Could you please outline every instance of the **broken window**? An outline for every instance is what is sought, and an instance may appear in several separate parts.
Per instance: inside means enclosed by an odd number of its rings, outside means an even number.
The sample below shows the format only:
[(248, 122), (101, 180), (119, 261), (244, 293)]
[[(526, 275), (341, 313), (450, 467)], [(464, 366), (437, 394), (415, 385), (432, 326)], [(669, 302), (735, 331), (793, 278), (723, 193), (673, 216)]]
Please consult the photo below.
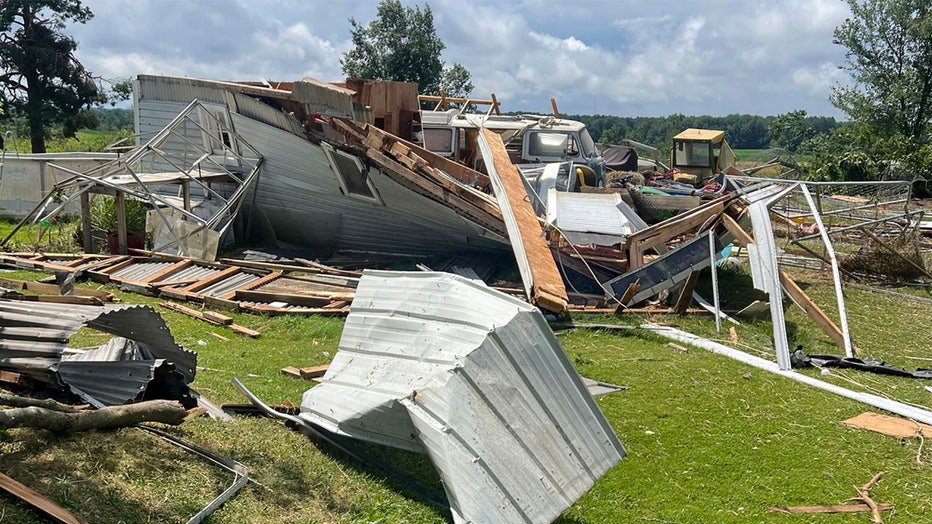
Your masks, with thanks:
[(455, 145), (455, 128), (424, 128), (422, 132), (423, 134), (423, 141), (425, 149), (444, 156), (453, 156)]
[(202, 128), (202, 138), (206, 148), (216, 155), (220, 155), (224, 154), (224, 150), (229, 150), (235, 153), (236, 152), (230, 130), (231, 128), (229, 116), (226, 107), (221, 106), (213, 107), (206, 107), (202, 106), (199, 110), (200, 114), (200, 121)]
[(379, 197), (367, 174), (366, 168), (359, 158), (351, 154), (336, 149), (325, 141), (322, 146), (344, 194), (376, 203), (382, 204)]

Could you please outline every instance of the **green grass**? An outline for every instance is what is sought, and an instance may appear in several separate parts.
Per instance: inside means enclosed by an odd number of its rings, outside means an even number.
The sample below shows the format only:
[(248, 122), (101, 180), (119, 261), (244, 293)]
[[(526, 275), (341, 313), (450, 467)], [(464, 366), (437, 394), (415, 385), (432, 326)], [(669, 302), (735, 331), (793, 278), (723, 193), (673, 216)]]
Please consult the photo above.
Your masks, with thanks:
[[(666, 340), (638, 330), (618, 332), (576, 330), (560, 335), (561, 342), (582, 375), (630, 387), (597, 400), (629, 454), (556, 522), (566, 524), (620, 522), (721, 523), (861, 523), (870, 520), (865, 514), (796, 516), (767, 513), (770, 506), (840, 504), (856, 494), (851, 486), (863, 484), (879, 471), (889, 472), (872, 492), (876, 501), (893, 503), (897, 513), (885, 522), (932, 523), (932, 470), (927, 452), (917, 464), (920, 442), (912, 438), (902, 441), (846, 427), (840, 422), (869, 409), (860, 405), (695, 348), (683, 354), (666, 346)], [(449, 513), (434, 508), (393, 480), (271, 420), (239, 416), (232, 425), (201, 418), (171, 430), (176, 435), (247, 465), (255, 481), (210, 518), (208, 522), (395, 523), (428, 524), (450, 522)], [(10, 430), (0, 442), (0, 469), (94, 522), (182, 522), (224, 489), (231, 479), (202, 462), (134, 429), (63, 436), (32, 430)], [(158, 307), (159, 300), (115, 292), (121, 300), (154, 305), (165, 318), (180, 343), (199, 352), (199, 371), (194, 387), (215, 403), (243, 401), (228, 381), (235, 376), (267, 402), (298, 402), (311, 384), (279, 375), (283, 366), (307, 366), (329, 362), (336, 350), (342, 326), (340, 319), (235, 315), (235, 322), (262, 331), (260, 339), (244, 338)], [(924, 363), (906, 357), (932, 358), (932, 306), (905, 303), (863, 290), (847, 291), (854, 341), (870, 356), (912, 369)], [(854, 389), (871, 390), (929, 407), (932, 396), (921, 388), (930, 382), (834, 371), (826, 379)], [(807, 352), (839, 353), (803, 313), (787, 305), (791, 344), (802, 344)], [(435, 493), (443, 491), (424, 457), (369, 446), (365, 447), (415, 477)], [(755, 354), (771, 355), (769, 320), (735, 326), (740, 346)], [(653, 319), (732, 345), (727, 329), (716, 334), (712, 318), (666, 316)], [(722, 272), (723, 300), (727, 308), (739, 307), (751, 299), (746, 276)], [(835, 296), (821, 275), (801, 273), (796, 277), (831, 316)], [(44, 522), (8, 497), (0, 497), (0, 522)], [(103, 338), (84, 331), (71, 341), (77, 347), (100, 344)], [(576, 320), (636, 324), (649, 319), (641, 316)], [(33, 273), (13, 272), (7, 278), (37, 277)], [(703, 294), (711, 299), (706, 278), (699, 282)], [(229, 343), (215, 339), (210, 331), (230, 338)]]
[[(13, 252), (31, 252), (37, 250), (48, 252), (68, 253), (79, 252), (81, 248), (74, 242), (74, 235), (78, 228), (79, 221), (68, 219), (54, 219), (45, 224), (36, 224), (26, 223), (16, 231), (15, 235), (4, 245), (4, 251)], [(5, 238), (19, 225), (19, 220), (8, 218), (0, 218), (0, 240)]]

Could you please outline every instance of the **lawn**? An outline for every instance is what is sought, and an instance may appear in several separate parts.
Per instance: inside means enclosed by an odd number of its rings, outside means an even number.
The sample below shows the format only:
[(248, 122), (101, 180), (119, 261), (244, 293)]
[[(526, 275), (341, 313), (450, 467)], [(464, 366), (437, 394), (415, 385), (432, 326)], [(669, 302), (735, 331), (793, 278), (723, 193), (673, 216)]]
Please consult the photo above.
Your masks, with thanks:
[[(633, 522), (673, 523), (744, 522), (868, 523), (867, 514), (791, 516), (767, 512), (768, 507), (840, 504), (855, 495), (852, 485), (862, 485), (880, 470), (888, 472), (872, 492), (876, 501), (893, 503), (896, 513), (885, 513), (885, 522), (932, 523), (932, 471), (919, 439), (899, 440), (844, 426), (841, 421), (868, 410), (865, 406), (691, 347), (684, 353), (667, 346), (667, 341), (640, 330), (605, 331), (578, 329), (559, 333), (562, 344), (581, 375), (630, 388), (597, 400), (629, 454), (556, 522), (566, 524)], [(394, 478), (314, 442), (273, 420), (240, 416), (232, 424), (201, 418), (170, 430), (173, 434), (246, 465), (254, 481), (207, 521), (218, 523), (450, 523), (450, 513), (434, 507)], [(229, 476), (137, 429), (62, 436), (42, 431), (14, 430), (0, 435), (0, 469), (93, 522), (174, 522), (186, 520), (230, 484)], [(312, 384), (281, 376), (280, 368), (328, 363), (337, 349), (342, 325), (341, 319), (234, 315), (236, 323), (263, 331), (259, 339), (243, 338), (159, 307), (158, 300), (112, 290), (122, 301), (148, 304), (158, 309), (181, 344), (199, 352), (199, 371), (194, 387), (215, 403), (244, 401), (229, 383), (236, 376), (265, 401), (299, 403), (303, 392)], [(853, 337), (865, 354), (912, 370), (932, 357), (932, 307), (853, 288), (846, 291)], [(834, 371), (826, 379), (849, 388), (880, 393), (930, 408), (932, 396), (919, 380)], [(648, 320), (676, 326), (734, 346), (727, 329), (717, 334), (711, 317), (578, 317), (573, 320), (634, 325)], [(439, 481), (424, 457), (367, 445), (366, 449), (416, 479), (435, 495), (443, 495)], [(807, 352), (838, 353), (802, 312), (788, 305), (788, 327), (793, 345), (802, 344)], [(770, 355), (770, 322), (760, 321), (734, 326), (739, 347), (757, 355)], [(802, 272), (796, 276), (810, 294), (833, 316), (834, 293), (822, 275)], [(747, 275), (722, 272), (722, 289), (727, 309), (749, 298)], [(6, 496), (0, 498), (0, 522), (44, 522)], [(83, 332), (71, 341), (78, 348), (100, 343), (102, 338)], [(11, 272), (6, 278), (38, 278), (36, 273)], [(708, 281), (703, 278), (699, 289), (708, 297)], [(231, 339), (222, 342), (212, 332)]]

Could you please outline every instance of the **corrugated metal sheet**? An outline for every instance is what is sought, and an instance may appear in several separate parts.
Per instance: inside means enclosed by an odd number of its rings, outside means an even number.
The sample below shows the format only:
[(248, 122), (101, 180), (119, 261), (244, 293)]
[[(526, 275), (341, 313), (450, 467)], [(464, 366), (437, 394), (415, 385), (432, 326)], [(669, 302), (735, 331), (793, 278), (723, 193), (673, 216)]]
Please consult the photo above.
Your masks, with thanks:
[[(132, 340), (139, 348), (138, 358), (149, 362), (146, 366), (154, 369), (154, 361), (163, 360), (172, 363), (186, 385), (193, 381), (196, 371), (196, 353), (183, 348), (176, 343), (161, 316), (149, 307), (125, 305), (87, 306), (28, 302), (0, 299), (0, 368), (22, 373), (34, 379), (55, 383), (60, 377), (55, 377), (54, 368), (60, 363), (69, 338), (81, 328), (86, 327)], [(122, 365), (125, 361), (109, 368), (101, 367), (94, 377), (103, 387), (121, 391), (124, 398), (135, 398), (138, 394), (134, 382), (125, 380), (127, 371), (135, 368), (136, 377), (142, 372), (133, 365)], [(78, 363), (94, 356), (85, 354), (80, 357), (71, 357), (73, 371), (83, 365)], [(106, 350), (99, 353), (99, 358), (113, 358)]]
[(196, 292), (200, 295), (214, 297), (218, 297), (222, 296), (262, 278), (262, 275), (244, 272), (240, 272)]
[(152, 276), (165, 270), (173, 265), (175, 261), (139, 261), (122, 267), (111, 273), (111, 277), (120, 280), (137, 281), (143, 281)]
[(609, 245), (623, 242), (626, 237), (646, 226), (636, 214), (628, 205), (623, 202), (619, 194), (598, 194), (565, 192), (550, 189), (548, 193), (547, 222), (555, 226), (564, 232), (593, 233), (611, 236), (613, 241)]
[(440, 474), (449, 499), (455, 522), (550, 522), (583, 494), (622, 457), (625, 452), (539, 311), (526, 303), (456, 275), (428, 272), (412, 273), (367, 271), (360, 281), (336, 355), (322, 383), (304, 394), (301, 418), (332, 431), (360, 439), (428, 453)]
[[(296, 134), (290, 121), (279, 127), (268, 113), (258, 119), (232, 112), (232, 126), (240, 137), (259, 151), (263, 157), (262, 174), (257, 183), (255, 202), (267, 216), (279, 240), (300, 245), (356, 251), (392, 253), (445, 254), (469, 248), (477, 250), (500, 250), (508, 247), (503, 239), (466, 220), (448, 207), (401, 186), (375, 169), (370, 169), (370, 177), (384, 205), (343, 195), (336, 177), (321, 147)], [(191, 98), (181, 102), (176, 91), (149, 90), (146, 97), (137, 101), (137, 129), (141, 132), (155, 132), (166, 126), (197, 94), (193, 84), (189, 87)], [(182, 154), (185, 146), (183, 140), (173, 140), (164, 147), (176, 147), (175, 154)], [(190, 140), (199, 143), (202, 137), (199, 130), (191, 132)], [(310, 223), (317, 225), (312, 228), (297, 226)]]

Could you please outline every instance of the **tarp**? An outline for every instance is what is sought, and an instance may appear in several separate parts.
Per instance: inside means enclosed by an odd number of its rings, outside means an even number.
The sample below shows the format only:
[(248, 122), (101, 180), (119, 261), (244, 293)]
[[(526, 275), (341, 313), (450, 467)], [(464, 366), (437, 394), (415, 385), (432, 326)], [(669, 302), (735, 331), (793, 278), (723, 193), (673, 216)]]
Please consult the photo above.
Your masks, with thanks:
[(621, 171), (638, 171), (638, 155), (631, 147), (616, 145), (599, 144), (598, 149), (605, 162), (606, 168), (610, 170)]

